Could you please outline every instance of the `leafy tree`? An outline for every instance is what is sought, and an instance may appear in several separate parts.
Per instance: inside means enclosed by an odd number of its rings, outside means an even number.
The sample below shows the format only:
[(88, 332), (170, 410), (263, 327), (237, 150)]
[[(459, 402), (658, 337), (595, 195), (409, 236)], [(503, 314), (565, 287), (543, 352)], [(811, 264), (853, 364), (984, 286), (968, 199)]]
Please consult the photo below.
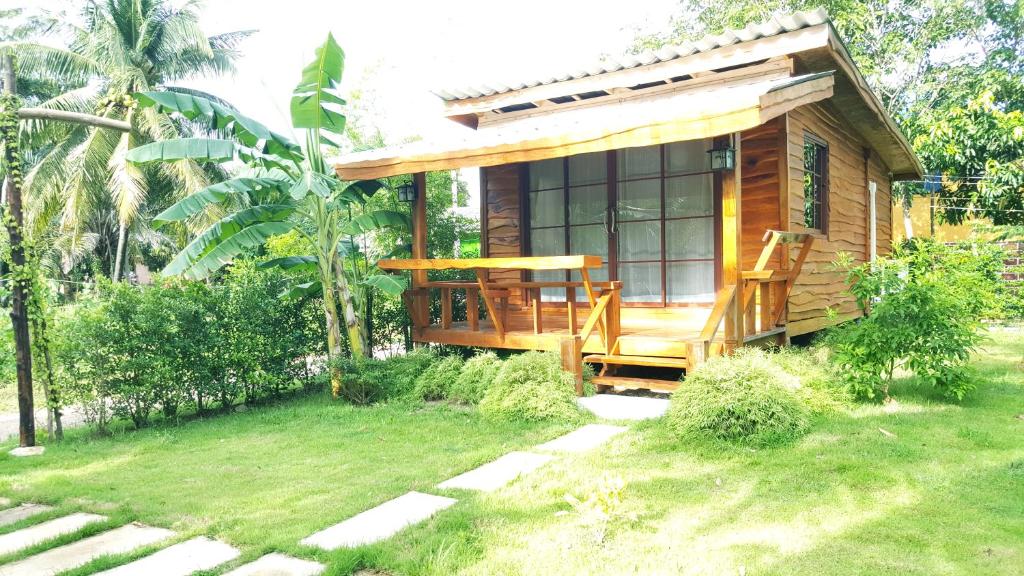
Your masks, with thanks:
[(37, 107), (88, 113), (130, 121), (135, 129), (125, 134), (58, 122), (36, 121), (24, 124), (30, 147), (39, 152), (26, 178), (26, 191), (34, 199), (30, 218), (38, 228), (56, 225), (67, 238), (65, 256), (79, 255), (87, 249), (103, 249), (112, 265), (112, 277), (117, 279), (123, 272), (128, 239), (149, 239), (148, 220), (139, 218), (149, 204), (176, 193), (189, 193), (209, 185), (212, 176), (195, 162), (187, 161), (161, 166), (159, 170), (144, 170), (123, 161), (127, 150), (141, 143), (172, 138), (191, 133), (191, 127), (154, 110), (137, 111), (130, 97), (133, 92), (158, 89), (176, 93), (195, 93), (172, 83), (195, 76), (233, 71), (236, 45), (250, 32), (235, 32), (207, 37), (198, 25), (198, 2), (190, 2), (178, 9), (166, 0), (90, 0), (83, 3), (81, 27), (59, 17), (47, 23), (47, 27), (70, 38), (67, 50), (22, 40), (0, 42), (0, 53), (14, 53), (19, 61), (21, 75), (30, 87), (57, 83), (62, 92), (38, 103)]
[[(380, 181), (341, 182), (324, 160), (321, 145), (337, 146), (330, 138), (344, 134), (346, 117), (341, 110), (345, 103), (337, 91), (344, 67), (344, 53), (331, 35), (316, 52), (316, 59), (306, 67), (290, 102), (293, 127), (307, 131), (304, 148), (227, 106), (201, 96), (166, 92), (146, 92), (135, 95), (141, 109), (174, 114), (231, 138), (185, 138), (151, 143), (131, 150), (127, 157), (132, 163), (223, 162), (239, 160), (248, 166), (247, 174), (202, 189), (173, 205), (153, 219), (155, 226), (183, 221), (216, 207), (229, 213), (201, 233), (173, 259), (163, 273), (204, 279), (246, 251), (262, 246), (272, 237), (292, 232), (304, 240), (307, 255), (278, 258), (267, 265), (316, 271), (318, 279), (292, 287), (287, 294), (294, 297), (320, 293), (326, 318), (328, 353), (332, 361), (342, 356), (342, 323), (345, 327), (352, 356), (368, 355), (366, 294), (372, 286), (397, 294), (405, 288), (398, 278), (381, 274), (365, 249), (367, 236), (387, 228), (408, 229), (408, 215), (395, 210), (371, 208), (366, 201), (385, 186)], [(340, 396), (342, 384), (341, 363), (332, 362), (332, 394)]]
[(915, 138), (915, 146), (932, 173), (941, 175), (942, 183), (938, 193), (946, 222), (960, 224), (969, 216), (980, 216), (991, 220), (994, 225), (1024, 224), (1024, 112), (1017, 110), (1006, 111), (997, 106), (993, 92), (986, 92), (964, 106), (929, 114), (929, 131)]

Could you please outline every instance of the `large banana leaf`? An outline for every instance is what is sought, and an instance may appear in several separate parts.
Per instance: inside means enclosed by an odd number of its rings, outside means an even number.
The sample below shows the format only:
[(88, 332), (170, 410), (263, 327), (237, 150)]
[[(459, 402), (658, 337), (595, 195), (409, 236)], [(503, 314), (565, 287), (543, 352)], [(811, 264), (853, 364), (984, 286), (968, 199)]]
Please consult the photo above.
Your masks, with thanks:
[(364, 234), (376, 230), (388, 228), (402, 230), (408, 230), (410, 227), (410, 220), (408, 215), (401, 212), (389, 210), (378, 210), (357, 216), (345, 224), (342, 229), (345, 234), (354, 235)]
[(301, 162), (303, 157), (300, 147), (286, 136), (273, 132), (262, 124), (226, 106), (194, 94), (161, 91), (159, 92), (141, 92), (133, 95), (142, 107), (152, 106), (162, 113), (177, 112), (191, 120), (202, 121), (211, 129), (231, 134), (243, 145), (264, 154), (273, 155), (288, 161)]
[(284, 190), (290, 183), (270, 178), (253, 178), (241, 177), (223, 181), (200, 190), (179, 201), (156, 216), (153, 220), (153, 227), (157, 229), (169, 222), (180, 221), (200, 212), (208, 205), (221, 203), (231, 197), (246, 195), (252, 199), (256, 199), (256, 193), (266, 190)]
[(293, 225), (289, 222), (263, 222), (243, 229), (222, 241), (200, 259), (190, 266), (184, 273), (185, 277), (195, 280), (205, 279), (211, 274), (232, 261), (237, 256), (247, 249), (263, 245), (271, 237), (286, 233), (292, 229)]
[(283, 205), (261, 205), (238, 211), (228, 215), (213, 225), (188, 244), (164, 269), (164, 275), (178, 275), (188, 270), (224, 242), (248, 227), (266, 223), (280, 224), (280, 231), (274, 234), (284, 234), (293, 227), (293, 223), (286, 221), (295, 209), (291, 206)]
[(235, 143), (229, 140), (200, 138), (182, 138), (155, 142), (133, 148), (127, 152), (126, 158), (129, 162), (138, 163), (144, 163), (162, 161), (173, 161), (187, 159), (203, 162), (222, 162), (234, 159), (236, 147)]
[(330, 33), (325, 43), (316, 50), (316, 59), (303, 70), (301, 79), (294, 91), (290, 105), (293, 127), (315, 130), (318, 134), (322, 130), (341, 135), (344, 131), (346, 119), (340, 108), (346, 103), (338, 94), (338, 86), (341, 81), (344, 65), (345, 54)]
[(333, 196), (331, 200), (341, 206), (346, 206), (352, 204), (365, 204), (368, 199), (381, 189), (385, 187), (384, 183), (379, 180), (361, 180), (350, 183)]
[(336, 182), (329, 176), (324, 175), (307, 168), (305, 168), (299, 178), (295, 180), (290, 189), (290, 193), (293, 199), (300, 202), (311, 191), (323, 198), (329, 197)]
[(282, 257), (269, 260), (258, 265), (260, 269), (279, 268), (291, 271), (313, 271), (317, 269), (318, 262), (316, 257), (312, 256), (290, 256), (286, 257)]
[(407, 279), (402, 276), (383, 274), (374, 274), (366, 277), (362, 280), (363, 284), (379, 289), (390, 295), (399, 295), (407, 289), (408, 285)]
[(312, 296), (317, 296), (321, 295), (323, 290), (321, 281), (318, 280), (290, 286), (278, 296), (283, 299), (295, 299)]

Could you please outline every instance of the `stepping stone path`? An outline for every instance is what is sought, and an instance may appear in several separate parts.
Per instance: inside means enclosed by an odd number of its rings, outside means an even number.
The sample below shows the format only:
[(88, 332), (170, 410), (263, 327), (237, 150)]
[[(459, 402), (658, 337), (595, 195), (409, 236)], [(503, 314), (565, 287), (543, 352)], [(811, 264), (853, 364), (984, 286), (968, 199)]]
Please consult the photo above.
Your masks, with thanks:
[(552, 452), (578, 453), (587, 451), (597, 447), (616, 435), (626, 431), (627, 427), (597, 424), (588, 424), (565, 435), (538, 446), (536, 450)]
[(641, 420), (658, 418), (664, 415), (669, 406), (669, 400), (667, 399), (611, 394), (599, 394), (594, 396), (578, 398), (578, 404), (601, 418), (611, 420)]
[(302, 540), (301, 544), (332, 550), (343, 547), (354, 547), (379, 541), (388, 538), (408, 526), (427, 519), (439, 511), (447, 508), (458, 502), (454, 499), (416, 492), (411, 492), (384, 503), (338, 524), (316, 533)]
[(255, 561), (228, 572), (223, 576), (317, 576), (323, 572), (325, 567), (320, 563), (295, 558), (276, 553), (272, 553), (264, 556)]
[(108, 518), (99, 515), (83, 513), (76, 513), (28, 527), (0, 536), (0, 556), (12, 553), (30, 547), (34, 545), (63, 535), (72, 533), (91, 523), (104, 521)]
[(200, 570), (209, 570), (238, 557), (240, 553), (237, 549), (225, 543), (205, 537), (198, 537), (174, 545), (138, 560), (100, 573), (94, 576), (186, 576)]
[(553, 459), (553, 456), (526, 452), (511, 452), (491, 462), (447, 480), (439, 484), (437, 488), (446, 489), (455, 488), (488, 492), (494, 491), (506, 485), (522, 475), (533, 471)]
[[(52, 507), (40, 504), (26, 503), (19, 506), (0, 511), (0, 526), (6, 526), (36, 515), (45, 512), (52, 510)], [(3, 506), (8, 506), (11, 501), (4, 499)]]
[(48, 550), (15, 563), (0, 568), (0, 576), (51, 576), (81, 566), (101, 556), (125, 553), (166, 539), (174, 535), (173, 531), (136, 524), (129, 524), (124, 526), (95, 535), (73, 543)]

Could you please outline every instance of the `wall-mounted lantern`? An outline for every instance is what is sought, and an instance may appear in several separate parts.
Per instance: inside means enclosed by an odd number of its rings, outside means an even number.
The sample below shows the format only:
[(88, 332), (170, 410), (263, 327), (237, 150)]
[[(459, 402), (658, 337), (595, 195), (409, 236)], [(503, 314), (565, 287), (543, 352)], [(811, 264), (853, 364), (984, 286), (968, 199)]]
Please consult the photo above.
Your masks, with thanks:
[(410, 181), (399, 185), (397, 189), (398, 200), (402, 202), (406, 202), (410, 203), (415, 201), (417, 197), (417, 189), (414, 182)]
[(717, 147), (708, 151), (710, 158), (710, 166), (713, 171), (726, 171), (734, 169), (735, 165), (735, 149), (726, 145), (725, 147)]

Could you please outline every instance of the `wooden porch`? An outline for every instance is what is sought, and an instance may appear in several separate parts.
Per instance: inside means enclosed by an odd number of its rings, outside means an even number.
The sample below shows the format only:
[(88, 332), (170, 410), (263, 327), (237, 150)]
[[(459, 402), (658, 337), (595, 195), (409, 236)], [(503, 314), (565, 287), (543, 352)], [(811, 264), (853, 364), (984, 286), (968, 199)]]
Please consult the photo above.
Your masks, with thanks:
[[(412, 320), (413, 341), (487, 348), (558, 351), (565, 368), (576, 375), (578, 392), (582, 393), (582, 362), (602, 365), (595, 383), (600, 387), (672, 391), (678, 381), (618, 375), (620, 368), (628, 366), (689, 371), (710, 356), (726, 353), (742, 345), (762, 343), (786, 343), (786, 302), (814, 239), (808, 235), (768, 230), (763, 237), (764, 247), (753, 269), (740, 271), (736, 282), (719, 290), (713, 305), (670, 308), (637, 308), (622, 306), (622, 282), (591, 282), (590, 271), (601, 266), (601, 257), (580, 255), (547, 257), (385, 260), (379, 263), (382, 270), (412, 271), (413, 285), (403, 296)], [(489, 279), (489, 273), (496, 270), (532, 272), (546, 270), (576, 271), (583, 280), (576, 282), (513, 282)], [(430, 270), (473, 270), (476, 281), (431, 281), (427, 275)], [(453, 296), (465, 294), (466, 321), (453, 320)], [(440, 312), (434, 318), (430, 313), (430, 301), (435, 292), (440, 298)], [(561, 301), (542, 298), (542, 290), (563, 290)], [(782, 262), (786, 268), (768, 269), (770, 262)], [(774, 257), (781, 250), (783, 258)]]

